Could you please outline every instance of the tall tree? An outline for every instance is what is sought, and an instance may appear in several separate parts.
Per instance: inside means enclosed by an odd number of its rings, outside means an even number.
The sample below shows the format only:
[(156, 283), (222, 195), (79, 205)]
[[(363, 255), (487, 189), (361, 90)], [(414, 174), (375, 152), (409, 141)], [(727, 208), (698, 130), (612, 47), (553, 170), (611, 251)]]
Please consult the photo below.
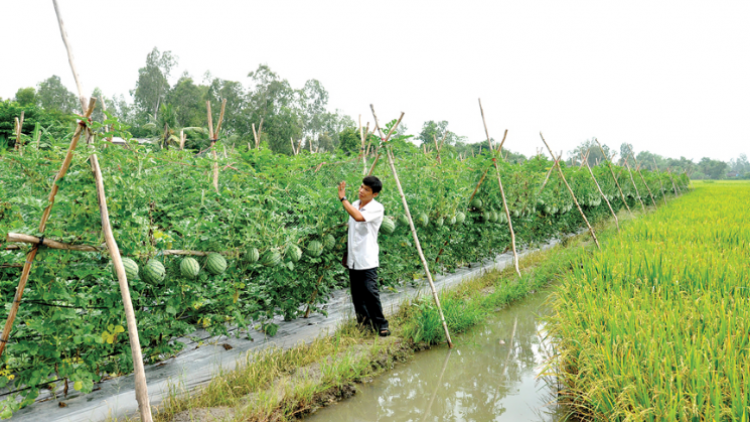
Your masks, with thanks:
[(19, 103), (20, 105), (24, 106), (33, 105), (37, 105), (38, 102), (35, 88), (31, 87), (25, 88), (19, 88), (15, 95), (15, 101)]
[(181, 127), (203, 127), (207, 125), (206, 118), (206, 107), (205, 98), (209, 89), (204, 85), (196, 85), (191, 77), (186, 73), (184, 73), (167, 95), (167, 102), (172, 105), (175, 109), (177, 125)]
[(172, 70), (177, 64), (177, 56), (173, 55), (170, 50), (162, 53), (155, 47), (148, 55), (146, 61), (146, 66), (138, 70), (138, 78), (135, 89), (130, 92), (133, 96), (135, 105), (142, 119), (150, 114), (157, 120), (160, 106), (164, 100), (169, 89), (168, 79)]
[(78, 110), (80, 106), (77, 96), (71, 92), (62, 84), (59, 76), (54, 75), (49, 78), (39, 83), (38, 87), (37, 96), (40, 105), (47, 110), (58, 110), (64, 113), (72, 113)]

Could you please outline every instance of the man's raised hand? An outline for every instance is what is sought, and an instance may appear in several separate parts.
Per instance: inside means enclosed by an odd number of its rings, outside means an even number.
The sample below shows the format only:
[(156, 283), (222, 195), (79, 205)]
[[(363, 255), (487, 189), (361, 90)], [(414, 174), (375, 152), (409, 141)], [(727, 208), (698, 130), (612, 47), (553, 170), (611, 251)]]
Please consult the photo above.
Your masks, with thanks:
[(344, 198), (345, 196), (345, 194), (346, 182), (343, 181), (339, 183), (338, 188), (338, 196), (340, 200)]

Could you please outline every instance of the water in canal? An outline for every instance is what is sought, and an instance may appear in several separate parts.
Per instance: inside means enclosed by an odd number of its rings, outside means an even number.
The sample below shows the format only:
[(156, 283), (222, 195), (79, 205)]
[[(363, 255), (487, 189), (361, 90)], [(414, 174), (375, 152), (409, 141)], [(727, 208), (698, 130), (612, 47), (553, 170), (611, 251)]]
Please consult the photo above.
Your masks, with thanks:
[(452, 421), (482, 422), (491, 421), (535, 421), (556, 422), (564, 419), (565, 410), (549, 404), (554, 399), (555, 390), (549, 381), (538, 377), (542, 366), (552, 352), (550, 343), (546, 339), (544, 323), (541, 319), (548, 311), (544, 304), (549, 295), (549, 290), (536, 293), (494, 314), (481, 326), (468, 333), (454, 338), (455, 348), (451, 351), (446, 347), (438, 347), (416, 354), (411, 360), (376, 378), (373, 382), (359, 385), (356, 395), (352, 398), (322, 409), (305, 419), (305, 422), (366, 422), (387, 421), (391, 422)]

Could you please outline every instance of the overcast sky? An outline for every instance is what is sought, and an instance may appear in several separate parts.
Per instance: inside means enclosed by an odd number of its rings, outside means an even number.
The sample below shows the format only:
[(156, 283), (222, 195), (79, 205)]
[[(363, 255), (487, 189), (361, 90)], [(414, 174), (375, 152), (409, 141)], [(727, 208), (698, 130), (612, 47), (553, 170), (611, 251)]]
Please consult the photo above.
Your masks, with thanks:
[[(482, 98), (491, 137), (500, 138), (504, 129), (509, 129), (507, 148), (532, 155), (542, 145), (537, 132), (542, 131), (554, 150), (569, 150), (592, 136), (617, 149), (623, 141), (665, 156), (728, 160), (750, 151), (750, 1), (631, 1), (368, 1), (127, 1), (59, 0), (85, 91), (100, 87), (106, 95), (126, 94), (133, 86), (151, 48), (170, 50), (180, 58), (174, 80), (186, 69), (198, 82), (207, 70), (217, 77), (249, 83), (247, 74), (263, 62), (298, 89), (308, 79), (318, 79), (330, 93), (329, 108), (372, 122), (368, 104), (373, 103), (380, 119), (388, 120), (403, 112), (410, 133), (418, 133), (424, 120), (447, 120), (451, 130), (476, 142), (485, 139), (477, 98)], [(5, 2), (0, 36), (4, 41), (4, 63), (0, 80), (0, 98), (12, 97), (19, 87), (33, 86), (55, 73), (75, 93), (75, 89), (51, 0), (24, 0)]]

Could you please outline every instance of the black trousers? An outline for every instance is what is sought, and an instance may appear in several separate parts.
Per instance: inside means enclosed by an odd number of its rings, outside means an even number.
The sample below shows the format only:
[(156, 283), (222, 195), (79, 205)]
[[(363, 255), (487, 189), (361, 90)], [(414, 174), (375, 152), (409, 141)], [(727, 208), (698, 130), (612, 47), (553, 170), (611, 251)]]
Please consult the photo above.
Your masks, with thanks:
[(378, 284), (377, 268), (361, 270), (349, 269), (350, 281), (352, 298), (358, 323), (366, 325), (370, 324), (378, 331), (388, 329), (388, 322), (384, 317), (379, 295)]

